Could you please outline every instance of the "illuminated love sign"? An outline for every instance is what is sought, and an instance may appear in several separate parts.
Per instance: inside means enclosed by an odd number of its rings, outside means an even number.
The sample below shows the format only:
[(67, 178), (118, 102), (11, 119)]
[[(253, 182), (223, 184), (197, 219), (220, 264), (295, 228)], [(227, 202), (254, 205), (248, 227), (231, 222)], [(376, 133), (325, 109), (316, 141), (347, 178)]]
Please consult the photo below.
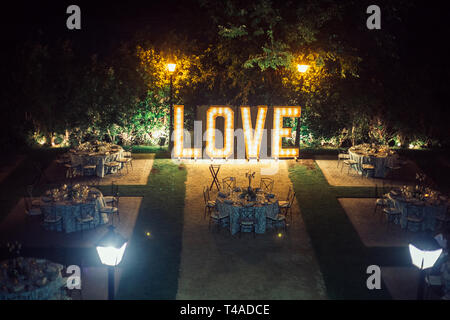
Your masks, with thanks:
[[(212, 106), (207, 109), (206, 116), (206, 146), (205, 150), (207, 155), (212, 158), (228, 158), (233, 154), (234, 146), (234, 112), (232, 108), (227, 106)], [(300, 106), (285, 106), (283, 107), (273, 107), (273, 112), (272, 147), (272, 158), (295, 158), (299, 156), (299, 148), (282, 148), (282, 138), (291, 136), (291, 128), (283, 128), (283, 118), (300, 118), (301, 110)], [(261, 144), (268, 110), (267, 106), (258, 106), (255, 126), (252, 125), (250, 107), (243, 106), (240, 107), (245, 145), (245, 153), (248, 158), (259, 158), (261, 148)], [(202, 154), (201, 148), (184, 148), (184, 105), (176, 105), (174, 108), (174, 124), (173, 139), (174, 145), (173, 156), (176, 158), (200, 158)], [(221, 116), (224, 120), (224, 126), (223, 147), (220, 149), (216, 148), (216, 119)]]

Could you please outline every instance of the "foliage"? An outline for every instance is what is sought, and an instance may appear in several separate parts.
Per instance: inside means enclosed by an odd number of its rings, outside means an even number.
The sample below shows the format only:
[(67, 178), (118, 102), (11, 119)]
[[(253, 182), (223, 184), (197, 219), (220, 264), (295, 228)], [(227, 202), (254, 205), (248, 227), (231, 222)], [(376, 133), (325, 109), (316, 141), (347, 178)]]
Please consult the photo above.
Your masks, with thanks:
[[(313, 147), (327, 144), (339, 146), (361, 142), (374, 142), (385, 144), (444, 146), (449, 143), (447, 124), (448, 111), (445, 107), (446, 84), (438, 79), (445, 78), (446, 62), (435, 59), (412, 60), (408, 44), (409, 28), (415, 21), (410, 14), (414, 6), (405, 1), (383, 1), (383, 32), (368, 31), (365, 25), (367, 1), (339, 0), (274, 1), (200, 0), (182, 4), (173, 12), (162, 34), (153, 34), (151, 25), (138, 30), (134, 36), (107, 50), (99, 46), (91, 52), (83, 48), (84, 43), (75, 37), (54, 38), (40, 31), (32, 32), (28, 38), (8, 48), (9, 58), (1, 61), (5, 79), (0, 100), (5, 111), (0, 137), (3, 148), (24, 144), (28, 140), (54, 145), (77, 144), (90, 139), (113, 141), (124, 145), (147, 144), (159, 145), (166, 136), (170, 103), (185, 105), (185, 128), (190, 129), (197, 105), (213, 104), (250, 105), (302, 105), (300, 135), (302, 144)], [(172, 74), (173, 98), (170, 102), (170, 74), (167, 69), (168, 62), (176, 63), (176, 71)], [(296, 69), (298, 64), (310, 65), (304, 74)], [(295, 129), (297, 125), (294, 121), (290, 125)]]

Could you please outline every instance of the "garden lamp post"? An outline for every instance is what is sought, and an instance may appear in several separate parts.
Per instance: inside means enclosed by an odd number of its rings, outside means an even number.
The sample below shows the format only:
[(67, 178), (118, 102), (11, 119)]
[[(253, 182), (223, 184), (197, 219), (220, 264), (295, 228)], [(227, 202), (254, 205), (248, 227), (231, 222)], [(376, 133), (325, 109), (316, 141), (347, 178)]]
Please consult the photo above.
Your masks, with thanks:
[[(297, 119), (297, 124), (295, 142), (295, 146), (299, 147), (300, 139), (300, 118)], [(299, 64), (297, 66), (297, 70), (299, 71), (302, 76), (302, 81), (303, 79), (303, 74), (306, 73), (309, 68), (309, 65)], [(302, 82), (303, 84), (303, 81)]]
[(169, 132), (169, 152), (171, 152), (173, 147), (173, 142), (172, 138), (173, 130), (173, 103), (172, 99), (173, 91), (173, 72), (174, 74), (176, 68), (176, 64), (172, 63), (170, 63), (166, 65), (168, 69), (170, 74), (170, 92), (169, 97), (170, 111)]
[(115, 231), (115, 226), (109, 226), (107, 233), (100, 239), (96, 246), (96, 249), (102, 264), (106, 265), (108, 269), (108, 300), (114, 300), (115, 286), (115, 267), (120, 264), (126, 248), (127, 244), (127, 240)]
[(417, 296), (417, 300), (423, 300), (424, 289), (425, 275), (425, 269), (432, 268), (440, 256), (443, 250), (442, 249), (434, 238), (425, 238), (421, 237), (423, 238), (418, 238), (409, 244), (409, 250), (412, 262), (420, 271), (419, 274), (419, 279)]

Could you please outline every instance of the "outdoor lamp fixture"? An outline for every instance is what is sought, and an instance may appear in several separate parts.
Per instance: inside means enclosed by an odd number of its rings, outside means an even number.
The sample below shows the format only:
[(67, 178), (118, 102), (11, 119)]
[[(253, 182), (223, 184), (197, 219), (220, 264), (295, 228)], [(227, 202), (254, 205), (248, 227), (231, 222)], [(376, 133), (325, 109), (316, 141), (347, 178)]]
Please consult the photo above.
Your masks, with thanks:
[(167, 67), (169, 71), (169, 72), (173, 73), (174, 72), (176, 68), (176, 64), (170, 63), (168, 65), (167, 63)]
[(421, 237), (409, 244), (409, 250), (411, 257), (412, 263), (420, 270), (417, 296), (417, 300), (423, 300), (424, 287), (425, 275), (425, 269), (432, 268), (440, 256), (443, 250), (438, 243), (434, 238), (425, 238)]
[(298, 64), (297, 67), (297, 68), (300, 73), (304, 73), (307, 72), (308, 68), (309, 70), (309, 65)]
[(108, 267), (108, 300), (114, 300), (115, 284), (115, 267), (120, 264), (126, 248), (127, 244), (127, 240), (115, 231), (115, 226), (110, 226), (107, 232), (99, 241), (96, 246), (97, 252), (102, 263)]

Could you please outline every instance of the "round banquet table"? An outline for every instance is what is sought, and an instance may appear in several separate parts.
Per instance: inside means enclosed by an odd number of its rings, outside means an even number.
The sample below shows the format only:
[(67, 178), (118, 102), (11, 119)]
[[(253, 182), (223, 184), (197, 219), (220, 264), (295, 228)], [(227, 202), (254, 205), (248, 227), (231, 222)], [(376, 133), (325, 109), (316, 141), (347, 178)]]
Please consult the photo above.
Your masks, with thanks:
[[(275, 197), (267, 199), (267, 203), (257, 202), (251, 206), (246, 206), (246, 201), (238, 198), (237, 194), (228, 197), (224, 197), (219, 195), (216, 201), (216, 207), (220, 214), (229, 214), (229, 224), (224, 218), (222, 227), (229, 227), (231, 234), (234, 235), (240, 231), (240, 226), (239, 224), (241, 215), (246, 211), (255, 210), (255, 233), (261, 234), (265, 233), (267, 227), (266, 220), (267, 216), (276, 217), (279, 211), (278, 201)], [(241, 230), (245, 232), (246, 230)]]
[[(404, 230), (408, 224), (408, 230), (415, 232), (418, 231), (435, 230), (436, 222), (436, 217), (446, 212), (447, 208), (447, 203), (434, 203), (430, 201), (420, 201), (408, 198), (401, 194), (393, 194), (391, 191), (388, 195), (388, 198), (391, 203), (391, 206), (401, 211), (400, 221), (395, 222), (399, 223)], [(407, 223), (408, 214), (411, 215), (415, 215), (418, 217), (423, 217), (422, 223)]]
[(369, 176), (380, 178), (385, 178), (389, 172), (387, 168), (388, 166), (391, 167), (394, 165), (395, 155), (370, 154), (362, 152), (357, 149), (352, 147), (348, 152), (350, 156), (350, 159), (356, 161), (356, 168), (359, 173), (363, 173), (362, 164), (371, 164), (376, 168)]
[(66, 233), (70, 233), (86, 229), (90, 226), (86, 225), (77, 225), (77, 218), (80, 217), (82, 208), (90, 215), (94, 218), (93, 223), (94, 227), (108, 223), (108, 214), (99, 212), (102, 207), (102, 201), (103, 195), (97, 188), (90, 188), (90, 193), (96, 193), (96, 198), (80, 202), (70, 201), (57, 201), (53, 202), (45, 196), (41, 197), (41, 209), (44, 215), (51, 212), (51, 206), (54, 206), (55, 214), (62, 217), (62, 224), (59, 224), (56, 231), (62, 231)]
[(123, 150), (120, 146), (118, 149), (113, 149), (109, 151), (105, 152), (100, 152), (78, 151), (70, 153), (70, 157), (72, 165), (77, 166), (96, 165), (95, 175), (102, 178), (107, 174), (111, 173), (105, 166), (106, 163), (112, 162), (117, 160), (123, 158)]
[[(21, 279), (16, 283), (13, 284), (7, 274), (6, 270), (0, 268), (0, 300), (53, 300), (68, 299), (63, 288), (66, 286), (67, 280), (61, 275), (62, 265), (43, 259), (23, 258), (23, 262), (28, 263), (32, 263), (44, 272), (43, 273), (32, 278), (34, 279)], [(0, 265), (11, 263), (13, 260), (7, 260), (0, 263)], [(45, 283), (42, 281), (45, 276)]]

